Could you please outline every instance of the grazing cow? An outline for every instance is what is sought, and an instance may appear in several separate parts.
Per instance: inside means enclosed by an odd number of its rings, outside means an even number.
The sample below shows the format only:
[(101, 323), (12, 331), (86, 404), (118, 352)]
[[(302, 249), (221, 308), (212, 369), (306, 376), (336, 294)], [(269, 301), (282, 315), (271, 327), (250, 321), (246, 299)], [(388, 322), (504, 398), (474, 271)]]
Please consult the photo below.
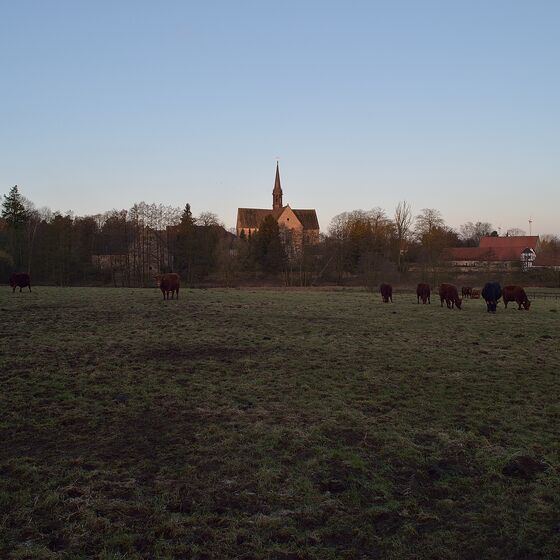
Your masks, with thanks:
[(427, 301), (430, 305), (430, 288), (429, 284), (425, 283), (419, 283), (417, 286), (417, 291), (416, 289), (417, 297), (417, 303), (419, 303), (421, 298), (424, 305)]
[(12, 273), (10, 276), (10, 285), (13, 289), (14, 294), (16, 287), (20, 287), (20, 292), (22, 292), (22, 288), (29, 287), (29, 292), (31, 292), (30, 276), (26, 273)]
[(176, 273), (167, 273), (156, 276), (157, 285), (161, 290), (163, 295), (163, 299), (170, 299), (170, 293), (173, 300), (175, 292), (179, 300), (180, 276)]
[(480, 297), (480, 290), (476, 289), (472, 289), (471, 298), (474, 299), (479, 299)]
[(484, 288), (482, 290), (482, 295), (487, 305), (487, 311), (492, 313), (496, 313), (497, 304), (502, 295), (502, 290), (500, 284), (497, 282), (490, 282), (485, 284)]
[(388, 284), (384, 283), (383, 282), (380, 286), (380, 292), (382, 296), (382, 300), (384, 303), (388, 303), (390, 299), (391, 303), (393, 303), (392, 296), (392, 286)]
[(468, 298), (472, 297), (472, 287), (462, 287), (462, 297), (465, 298), (465, 297)]
[(461, 307), (462, 301), (459, 297), (457, 287), (451, 284), (440, 284), (439, 291), (441, 306), (443, 306), (444, 299), (447, 306), (451, 310), (455, 305), (460, 311)]
[(503, 296), (504, 307), (507, 308), (508, 302), (513, 301), (518, 304), (518, 310), (522, 310), (522, 305), (524, 309), (529, 310), (531, 303), (527, 296), (525, 291), (522, 287), (518, 286), (507, 286), (503, 288), (502, 298)]

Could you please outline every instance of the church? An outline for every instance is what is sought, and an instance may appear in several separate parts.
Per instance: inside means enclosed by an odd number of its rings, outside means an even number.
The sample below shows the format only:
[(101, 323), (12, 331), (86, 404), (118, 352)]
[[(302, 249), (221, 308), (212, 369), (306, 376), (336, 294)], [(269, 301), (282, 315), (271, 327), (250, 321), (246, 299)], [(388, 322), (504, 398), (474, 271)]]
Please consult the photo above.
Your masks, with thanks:
[(265, 218), (270, 215), (276, 220), (282, 232), (289, 233), (293, 243), (300, 246), (304, 244), (316, 244), (319, 240), (319, 224), (315, 209), (292, 209), (289, 204), (283, 206), (283, 192), (281, 187), (279, 167), (277, 163), (274, 187), (272, 194), (273, 198), (272, 209), (244, 208), (238, 208), (236, 230), (238, 235), (248, 236), (255, 233)]

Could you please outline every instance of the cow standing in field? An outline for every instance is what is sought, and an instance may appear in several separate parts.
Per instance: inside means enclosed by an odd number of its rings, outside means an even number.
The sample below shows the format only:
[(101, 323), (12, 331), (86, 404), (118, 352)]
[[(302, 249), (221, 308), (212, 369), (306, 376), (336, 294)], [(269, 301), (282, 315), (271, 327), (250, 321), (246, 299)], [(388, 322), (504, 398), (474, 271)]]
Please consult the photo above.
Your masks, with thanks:
[(485, 284), (484, 288), (482, 290), (482, 295), (487, 305), (487, 311), (492, 313), (496, 313), (497, 305), (498, 301), (502, 296), (502, 290), (500, 284), (497, 282), (490, 282)]
[(430, 304), (430, 288), (429, 284), (425, 283), (419, 283), (417, 286), (417, 291), (416, 289), (417, 297), (417, 303), (419, 303), (421, 298), (423, 304), (427, 304), (426, 303)]
[(471, 299), (479, 299), (480, 297), (480, 290), (476, 289), (472, 289), (471, 295)]
[(161, 289), (163, 296), (163, 300), (170, 299), (170, 293), (173, 300), (175, 292), (179, 300), (180, 276), (176, 273), (166, 273), (156, 276), (157, 286)]
[(10, 276), (10, 285), (13, 289), (13, 294), (18, 286), (20, 288), (20, 292), (22, 292), (22, 288), (29, 287), (29, 292), (31, 292), (30, 276), (26, 273), (12, 273)]
[(455, 305), (460, 311), (461, 307), (462, 301), (459, 297), (457, 287), (451, 284), (444, 283), (440, 285), (439, 290), (440, 302), (442, 307), (445, 300), (448, 309), (452, 309)]
[(522, 305), (525, 310), (529, 310), (531, 303), (527, 296), (525, 291), (522, 287), (518, 286), (507, 286), (503, 288), (502, 298), (503, 296), (504, 307), (506, 308), (509, 301), (516, 302), (518, 305), (518, 310), (522, 310)]
[(462, 298), (468, 298), (472, 297), (472, 287), (462, 287)]
[(382, 300), (384, 303), (388, 303), (390, 299), (391, 303), (393, 303), (392, 296), (392, 286), (388, 284), (384, 283), (382, 283), (380, 287), (380, 292), (382, 296)]

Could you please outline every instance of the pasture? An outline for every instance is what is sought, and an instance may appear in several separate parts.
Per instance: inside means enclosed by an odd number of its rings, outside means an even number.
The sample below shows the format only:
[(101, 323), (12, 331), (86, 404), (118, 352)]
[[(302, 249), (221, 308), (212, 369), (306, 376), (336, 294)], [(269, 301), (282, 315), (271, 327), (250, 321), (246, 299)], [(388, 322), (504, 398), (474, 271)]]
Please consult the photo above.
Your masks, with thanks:
[(483, 300), (465, 301), (462, 311), (442, 309), (434, 296), (431, 305), (416, 305), (416, 294), (394, 293), (395, 304), (382, 304), (380, 295), (358, 290), (182, 290), (180, 301), (163, 301), (159, 290), (34, 287), (32, 293), (13, 294), (5, 285), (0, 292), (0, 557), (12, 559), (323, 559), (552, 559), (560, 555), (560, 301), (535, 299), (529, 312), (499, 306), (497, 315), (487, 314)]

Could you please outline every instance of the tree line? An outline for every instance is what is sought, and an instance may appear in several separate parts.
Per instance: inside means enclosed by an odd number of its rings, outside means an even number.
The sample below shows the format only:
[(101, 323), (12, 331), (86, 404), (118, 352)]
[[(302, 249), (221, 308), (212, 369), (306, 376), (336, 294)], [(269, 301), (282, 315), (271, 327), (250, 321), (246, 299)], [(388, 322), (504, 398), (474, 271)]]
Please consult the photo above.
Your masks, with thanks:
[[(114, 210), (95, 215), (81, 216), (38, 208), (14, 186), (3, 197), (0, 222), (0, 274), (4, 279), (13, 271), (24, 271), (31, 274), (35, 282), (62, 285), (152, 286), (156, 273), (178, 271), (187, 284), (212, 283), (223, 285), (268, 281), (290, 285), (306, 285), (324, 282), (344, 283), (353, 280), (375, 283), (380, 276), (404, 277), (410, 269), (432, 270), (441, 264), (443, 251), (448, 247), (477, 246), (482, 236), (499, 235), (489, 222), (468, 222), (456, 230), (447, 225), (439, 210), (426, 208), (415, 215), (409, 203), (401, 201), (390, 216), (383, 208), (343, 212), (332, 219), (327, 232), (321, 235), (319, 243), (310, 243), (303, 239), (294, 240), (292, 231), (280, 227), (272, 216), (265, 219), (256, 234), (238, 237), (225, 229), (214, 213), (204, 212), (194, 217), (189, 204), (182, 208), (142, 202), (134, 204), (129, 210)], [(560, 254), (560, 239), (555, 236), (543, 236), (540, 250), (556, 255)], [(508, 230), (508, 235), (523, 235), (522, 230)]]

